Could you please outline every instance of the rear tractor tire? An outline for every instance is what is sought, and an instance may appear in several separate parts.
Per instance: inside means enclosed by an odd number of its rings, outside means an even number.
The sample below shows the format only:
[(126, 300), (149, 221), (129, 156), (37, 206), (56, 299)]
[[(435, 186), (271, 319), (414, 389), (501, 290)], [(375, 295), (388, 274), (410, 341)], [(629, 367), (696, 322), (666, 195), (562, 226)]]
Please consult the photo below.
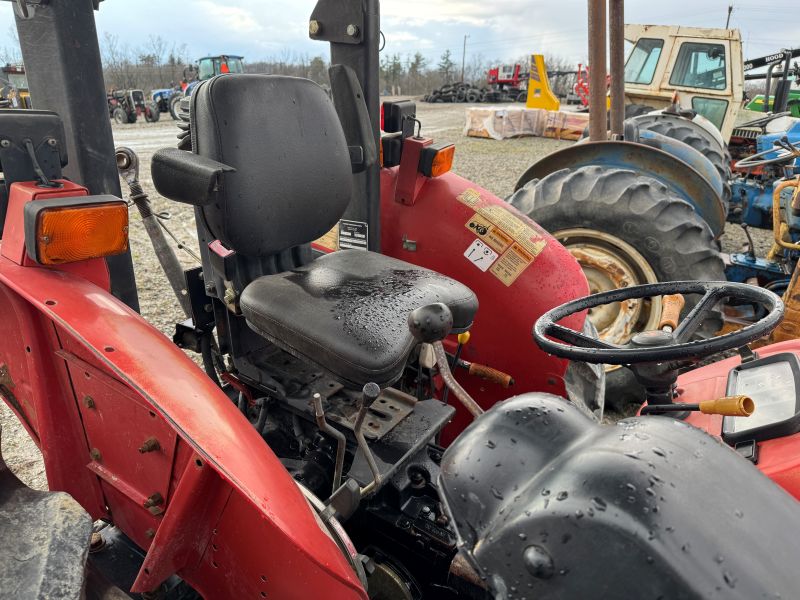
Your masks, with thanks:
[(680, 141), (699, 151), (709, 159), (723, 180), (723, 197), (726, 213), (731, 199), (731, 157), (726, 147), (721, 147), (716, 139), (701, 126), (679, 116), (658, 114), (654, 115), (643, 115), (636, 117), (633, 121), (641, 129), (652, 131)]
[(154, 123), (158, 121), (160, 117), (160, 110), (158, 104), (154, 102), (151, 102), (146, 105), (145, 116), (146, 122)]
[(652, 106), (639, 104), (626, 104), (624, 108), (624, 119), (628, 119), (634, 117), (646, 114), (656, 109)]
[(179, 111), (179, 107), (180, 101), (183, 97), (183, 93), (179, 93), (175, 92), (170, 98), (169, 103), (169, 111), (171, 115), (174, 120), (180, 120)]
[(124, 124), (128, 122), (128, 116), (126, 112), (120, 107), (118, 107), (113, 110), (112, 115), (113, 120), (118, 124)]
[[(725, 281), (724, 265), (710, 229), (689, 204), (656, 180), (631, 170), (593, 166), (565, 169), (552, 173), (540, 180), (532, 180), (508, 198), (508, 202), (548, 231), (567, 248), (581, 265), (589, 283), (591, 293), (661, 281), (692, 280)], [(602, 338), (617, 344), (627, 343), (635, 332), (657, 328), (661, 313), (661, 298), (605, 306), (590, 311), (589, 317)], [(627, 405), (644, 401), (644, 392), (627, 368), (607, 367), (606, 408), (621, 412)], [(712, 336), (722, 327), (721, 316), (707, 320), (699, 334), (700, 338)], [(697, 298), (687, 297), (684, 315), (697, 302)]]

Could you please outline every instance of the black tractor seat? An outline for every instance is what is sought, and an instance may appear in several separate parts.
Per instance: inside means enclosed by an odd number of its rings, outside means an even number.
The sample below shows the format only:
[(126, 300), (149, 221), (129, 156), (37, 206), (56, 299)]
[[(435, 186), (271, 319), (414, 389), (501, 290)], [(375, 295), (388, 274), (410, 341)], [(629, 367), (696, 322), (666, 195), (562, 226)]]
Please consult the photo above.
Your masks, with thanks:
[(477, 307), (476, 297), (466, 286), (437, 273), (380, 254), (355, 250), (343, 250), (320, 258), (294, 271), (259, 278), (247, 286), (241, 296), (241, 308), (249, 326), (266, 338), (300, 357), (321, 365), (342, 382), (362, 386), (369, 381), (386, 386), (399, 378), (408, 356), (415, 343), (406, 323), (409, 313), (418, 307), (437, 302), (445, 303), (453, 313), (455, 332), (464, 331), (471, 326)]
[[(221, 75), (200, 84), (190, 98), (190, 134), (192, 152), (175, 149), (160, 150), (153, 158), (152, 171), (155, 187), (165, 197), (195, 205), (206, 289), (230, 306), (224, 294), (234, 291), (247, 326), (282, 349), (327, 371), (347, 386), (360, 387), (371, 381), (387, 387), (400, 377), (414, 344), (405, 321), (415, 308), (439, 301), (453, 311), (455, 332), (469, 329), (477, 309), (477, 298), (466, 286), (435, 272), (375, 253), (361, 250), (340, 251), (314, 260), (308, 244), (330, 230), (342, 217), (354, 194), (351, 152), (333, 102), (319, 86), (307, 79), (262, 75)], [(363, 96), (353, 73), (344, 80), (352, 86), (350, 104), (366, 113)], [(234, 362), (247, 359), (249, 348), (241, 337), (232, 345)], [(208, 249), (217, 242), (224, 250), (215, 254)], [(363, 149), (355, 155), (374, 156), (373, 149)]]

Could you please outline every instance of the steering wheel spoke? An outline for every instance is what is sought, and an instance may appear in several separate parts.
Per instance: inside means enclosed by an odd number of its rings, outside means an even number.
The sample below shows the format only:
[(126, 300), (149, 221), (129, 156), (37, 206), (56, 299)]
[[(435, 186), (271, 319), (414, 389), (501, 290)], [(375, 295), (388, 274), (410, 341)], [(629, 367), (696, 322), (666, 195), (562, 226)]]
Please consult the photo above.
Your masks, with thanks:
[(556, 323), (551, 323), (545, 330), (546, 334), (559, 340), (580, 348), (591, 349), (619, 349), (619, 346), (605, 342), (599, 339), (587, 336), (569, 328), (559, 325)]
[(673, 337), (677, 343), (685, 343), (691, 340), (691, 339), (718, 303), (724, 299), (726, 295), (721, 289), (718, 288), (709, 290), (691, 310), (687, 316), (681, 321), (673, 333)]

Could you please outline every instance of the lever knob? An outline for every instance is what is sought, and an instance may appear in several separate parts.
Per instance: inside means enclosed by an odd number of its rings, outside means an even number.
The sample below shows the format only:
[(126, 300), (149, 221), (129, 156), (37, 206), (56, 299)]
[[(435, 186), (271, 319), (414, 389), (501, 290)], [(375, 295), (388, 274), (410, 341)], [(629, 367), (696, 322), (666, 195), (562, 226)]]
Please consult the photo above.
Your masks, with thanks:
[(375, 382), (370, 382), (365, 384), (362, 390), (363, 397), (365, 405), (366, 406), (370, 405), (377, 399), (381, 392), (380, 388)]
[(453, 323), (453, 317), (449, 308), (444, 303), (435, 303), (418, 308), (410, 313), (408, 320), (409, 330), (417, 341), (427, 343), (431, 343), (444, 340), (449, 334), (452, 329)]

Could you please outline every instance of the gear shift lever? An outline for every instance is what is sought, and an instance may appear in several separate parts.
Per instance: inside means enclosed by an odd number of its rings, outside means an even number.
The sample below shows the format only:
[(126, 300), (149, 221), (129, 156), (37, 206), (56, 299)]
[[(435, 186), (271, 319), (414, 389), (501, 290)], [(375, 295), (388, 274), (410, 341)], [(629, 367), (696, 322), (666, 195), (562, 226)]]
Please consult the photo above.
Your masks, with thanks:
[(408, 318), (409, 330), (418, 342), (431, 344), (439, 371), (446, 385), (472, 415), (477, 417), (483, 414), (483, 410), (455, 379), (450, 370), (449, 363), (442, 342), (452, 330), (453, 318), (450, 310), (444, 303), (435, 303), (418, 308), (411, 313)]

